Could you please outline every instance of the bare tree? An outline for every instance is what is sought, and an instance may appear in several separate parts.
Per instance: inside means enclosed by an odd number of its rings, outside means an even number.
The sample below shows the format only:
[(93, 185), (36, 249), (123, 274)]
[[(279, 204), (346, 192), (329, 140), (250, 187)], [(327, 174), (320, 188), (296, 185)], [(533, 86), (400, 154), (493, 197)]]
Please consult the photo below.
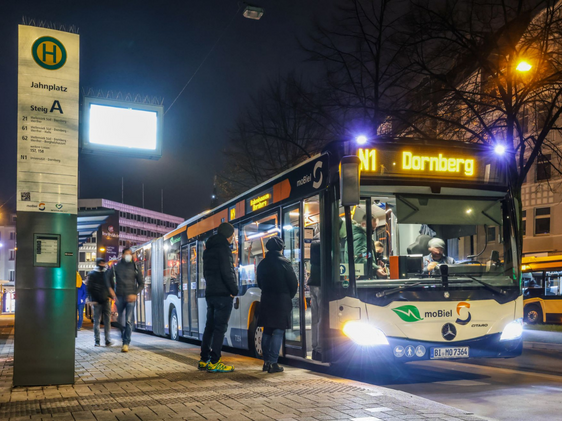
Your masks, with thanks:
[(331, 22), (326, 25), (317, 25), (309, 43), (303, 43), (303, 48), (309, 52), (312, 60), (322, 63), (325, 69), (325, 76), (318, 88), (326, 93), (324, 107), (331, 110), (331, 115), (338, 115), (342, 123), (333, 127), (343, 137), (347, 137), (360, 133), (376, 135), (397, 102), (403, 95), (406, 83), (402, 80), (408, 69), (404, 37), (404, 15), (408, 8), (408, 2), (403, 0), (345, 0)]
[(562, 110), (562, 9), (560, 3), (549, 0), (481, 0), (459, 1), (449, 0), (439, 3), (413, 0), (411, 12), (408, 72), (412, 73), (412, 79), (423, 80), (406, 98), (403, 109), (395, 108), (393, 117), (399, 122), (399, 134), (420, 133), (426, 136), (494, 145), (500, 143), (516, 152), (516, 159), (511, 162), (511, 185), (517, 195), (534, 161), (548, 148), (560, 158), (558, 124)]
[(325, 144), (334, 138), (329, 125), (331, 120), (318, 104), (323, 102), (316, 94), (309, 91), (301, 79), (292, 74), (287, 77), (272, 80), (253, 98), (251, 104), (238, 119), (236, 127), (231, 133), (230, 143), (225, 151), (226, 163), (224, 170), (218, 174), (217, 183), (221, 199), (230, 198), (269, 179), (320, 152)]

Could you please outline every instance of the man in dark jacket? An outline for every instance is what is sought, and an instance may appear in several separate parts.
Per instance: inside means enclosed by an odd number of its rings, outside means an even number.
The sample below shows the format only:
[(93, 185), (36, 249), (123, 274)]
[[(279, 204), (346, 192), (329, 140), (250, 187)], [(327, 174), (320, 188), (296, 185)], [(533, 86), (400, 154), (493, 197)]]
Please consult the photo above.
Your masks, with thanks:
[(118, 320), (122, 330), (122, 339), (123, 341), (122, 352), (128, 352), (130, 343), (134, 320), (134, 311), (137, 294), (143, 290), (144, 286), (144, 281), (140, 272), (133, 261), (131, 248), (125, 247), (122, 253), (122, 259), (107, 272), (107, 278), (111, 285), (115, 285), (116, 302), (118, 314)]
[(203, 268), (206, 287), (207, 318), (201, 346), (201, 359), (199, 363), (199, 369), (211, 372), (233, 372), (235, 367), (226, 365), (221, 362), (221, 351), (233, 304), (233, 299), (238, 293), (237, 279), (234, 267), (234, 260), (230, 246), (234, 238), (235, 227), (228, 223), (222, 223), (218, 228), (218, 233), (207, 240), (205, 250), (203, 254)]
[(93, 305), (93, 318), (95, 342), (96, 347), (100, 346), (100, 320), (103, 316), (105, 343), (106, 346), (110, 346), (112, 343), (110, 339), (110, 319), (111, 305), (109, 299), (110, 295), (115, 300), (115, 294), (113, 288), (110, 284), (109, 280), (105, 277), (106, 263), (102, 257), (96, 260), (96, 268), (88, 274), (87, 289), (90, 300)]
[(283, 339), (284, 331), (292, 327), (292, 312), (293, 306), (292, 301), (298, 289), (298, 281), (290, 261), (281, 255), (285, 244), (279, 237), (273, 237), (265, 244), (268, 252), (257, 268), (257, 283), (261, 290), (261, 297), (258, 315), (258, 325), (264, 328), (262, 343), (264, 362), (263, 370), (272, 373), (282, 372), (283, 368), (278, 365), (278, 359)]

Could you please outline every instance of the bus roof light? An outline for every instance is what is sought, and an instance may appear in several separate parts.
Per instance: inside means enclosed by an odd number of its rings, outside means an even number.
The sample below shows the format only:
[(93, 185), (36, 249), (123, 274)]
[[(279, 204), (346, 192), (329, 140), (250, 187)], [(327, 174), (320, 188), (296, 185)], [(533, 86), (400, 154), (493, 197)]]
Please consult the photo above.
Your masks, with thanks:
[(501, 156), (505, 153), (506, 149), (504, 145), (501, 144), (497, 144), (494, 149), (495, 153)]
[(363, 145), (367, 143), (368, 139), (365, 135), (360, 135), (356, 137), (356, 143), (360, 145)]

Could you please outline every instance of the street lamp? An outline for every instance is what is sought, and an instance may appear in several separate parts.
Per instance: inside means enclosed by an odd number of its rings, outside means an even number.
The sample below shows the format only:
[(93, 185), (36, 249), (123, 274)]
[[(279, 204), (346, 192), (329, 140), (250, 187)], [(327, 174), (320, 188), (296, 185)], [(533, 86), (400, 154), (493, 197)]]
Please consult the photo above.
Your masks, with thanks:
[(99, 251), (102, 253), (106, 251), (106, 250), (104, 247), (100, 247)]
[(264, 9), (259, 7), (247, 4), (247, 5), (244, 10), (243, 15), (246, 18), (254, 20), (260, 20), (264, 13)]
[(532, 65), (524, 60), (519, 62), (516, 68), (517, 71), (522, 72), (527, 72), (531, 70), (532, 69)]
[(497, 144), (494, 149), (494, 152), (500, 156), (504, 154), (506, 150), (505, 146), (501, 144)]

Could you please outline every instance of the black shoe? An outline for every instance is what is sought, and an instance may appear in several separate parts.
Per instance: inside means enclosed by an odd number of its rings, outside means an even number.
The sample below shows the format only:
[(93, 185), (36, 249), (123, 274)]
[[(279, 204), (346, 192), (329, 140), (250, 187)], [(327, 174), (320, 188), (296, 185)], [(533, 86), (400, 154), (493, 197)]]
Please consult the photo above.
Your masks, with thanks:
[(322, 354), (320, 352), (314, 351), (312, 353), (312, 358), (313, 360), (322, 361)]
[(105, 344), (105, 346), (109, 346), (113, 345), (113, 342), (111, 341), (106, 341)]
[(95, 345), (95, 347), (100, 347), (100, 343), (98, 342), (96, 342)]
[(262, 371), (267, 372), (270, 370), (271, 364), (272, 363), (265, 362), (263, 366)]
[(278, 365), (280, 364), (276, 363), (273, 363), (275, 364), (271, 364), (269, 368), (268, 373), (276, 373), (283, 372), (284, 370), (284, 368)]

